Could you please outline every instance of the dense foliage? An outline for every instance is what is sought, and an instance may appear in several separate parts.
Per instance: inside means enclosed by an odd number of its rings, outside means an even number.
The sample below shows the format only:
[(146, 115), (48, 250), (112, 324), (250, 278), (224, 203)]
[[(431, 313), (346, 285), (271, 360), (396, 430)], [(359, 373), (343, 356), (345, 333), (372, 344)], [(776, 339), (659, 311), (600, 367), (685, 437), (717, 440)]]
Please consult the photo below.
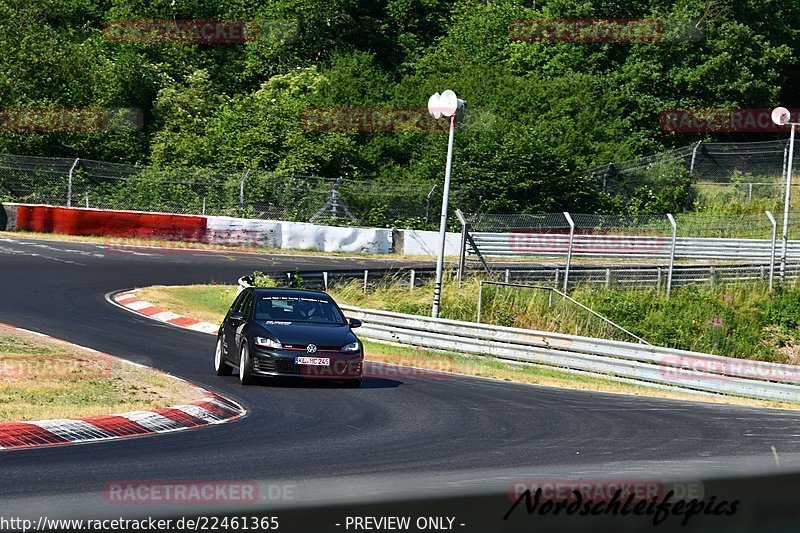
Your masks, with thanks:
[[(683, 207), (688, 190), (686, 174), (655, 169), (652, 180), (633, 190), (629, 204), (603, 194), (593, 180), (573, 178), (573, 171), (693, 142), (698, 136), (661, 132), (659, 112), (673, 108), (759, 108), (796, 104), (798, 39), (792, 28), (800, 27), (797, 3), (786, 0), (547, 0), (543, 1), (403, 0), (0, 0), (0, 100), (2, 107), (137, 108), (144, 114), (142, 129), (114, 128), (93, 132), (0, 132), (0, 153), (65, 156), (177, 167), (209, 167), (240, 172), (243, 168), (391, 182), (428, 182), (441, 176), (446, 145), (444, 131), (315, 131), (302, 124), (304, 110), (336, 108), (423, 108), (430, 93), (452, 87), (469, 104), (456, 139), (454, 178), (462, 210), (489, 212), (595, 211), (624, 208), (635, 214)], [(665, 21), (665, 37), (654, 42), (547, 43), (511, 41), (508, 26), (515, 18), (658, 18)], [(245, 19), (259, 22), (259, 38), (248, 43), (210, 44), (115, 42), (103, 37), (104, 23), (122, 19)]]

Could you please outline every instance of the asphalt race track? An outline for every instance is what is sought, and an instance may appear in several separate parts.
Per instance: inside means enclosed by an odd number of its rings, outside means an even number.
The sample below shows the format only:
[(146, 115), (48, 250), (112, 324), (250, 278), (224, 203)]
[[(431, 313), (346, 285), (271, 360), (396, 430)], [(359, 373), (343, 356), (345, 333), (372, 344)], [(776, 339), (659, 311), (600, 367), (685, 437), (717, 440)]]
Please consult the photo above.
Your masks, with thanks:
[[(776, 453), (783, 471), (800, 466), (800, 413), (681, 402), (537, 387), (475, 378), (432, 379), (428, 378), (368, 379), (358, 391), (323, 385), (260, 385), (242, 388), (234, 377), (216, 377), (212, 370), (214, 337), (156, 323), (110, 305), (104, 296), (111, 291), (155, 284), (230, 283), (251, 270), (335, 269), (345, 267), (372, 268), (397, 266), (399, 262), (349, 258), (215, 253), (192, 250), (136, 248), (116, 249), (97, 244), (0, 238), (0, 321), (41, 332), (162, 369), (234, 399), (246, 406), (249, 415), (233, 423), (171, 434), (91, 444), (0, 452), (0, 504), (5, 514), (117, 514), (123, 506), (103, 505), (103, 485), (114, 480), (227, 479), (293, 484), (292, 504), (375, 501), (422, 495), (445, 495), (488, 487), (505, 488), (510, 480), (535, 476), (640, 476), (663, 479), (776, 470)], [(469, 522), (459, 530), (473, 531)], [(345, 530), (330, 523), (330, 530)]]

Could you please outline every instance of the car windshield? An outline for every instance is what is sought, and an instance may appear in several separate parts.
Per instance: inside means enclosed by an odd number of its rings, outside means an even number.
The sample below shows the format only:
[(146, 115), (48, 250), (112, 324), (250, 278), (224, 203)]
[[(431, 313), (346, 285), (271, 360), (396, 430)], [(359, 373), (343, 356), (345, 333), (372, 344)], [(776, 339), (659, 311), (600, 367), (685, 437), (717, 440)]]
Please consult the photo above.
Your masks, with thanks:
[(258, 295), (254, 318), (259, 321), (274, 322), (297, 322), (342, 325), (346, 324), (344, 318), (338, 309), (331, 300), (313, 296), (263, 295)]

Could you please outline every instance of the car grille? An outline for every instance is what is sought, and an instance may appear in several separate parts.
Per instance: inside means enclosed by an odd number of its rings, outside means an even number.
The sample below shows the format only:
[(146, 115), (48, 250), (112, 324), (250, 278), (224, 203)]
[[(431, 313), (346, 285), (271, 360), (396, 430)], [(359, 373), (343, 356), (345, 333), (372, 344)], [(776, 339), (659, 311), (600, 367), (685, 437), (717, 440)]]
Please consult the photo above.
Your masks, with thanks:
[(274, 361), (270, 359), (254, 358), (253, 363), (254, 370), (264, 372), (273, 372), (277, 369)]
[[(306, 351), (308, 344), (283, 344), (283, 349), (297, 351)], [(319, 346), (318, 344), (317, 349), (318, 352), (340, 352), (340, 346)]]

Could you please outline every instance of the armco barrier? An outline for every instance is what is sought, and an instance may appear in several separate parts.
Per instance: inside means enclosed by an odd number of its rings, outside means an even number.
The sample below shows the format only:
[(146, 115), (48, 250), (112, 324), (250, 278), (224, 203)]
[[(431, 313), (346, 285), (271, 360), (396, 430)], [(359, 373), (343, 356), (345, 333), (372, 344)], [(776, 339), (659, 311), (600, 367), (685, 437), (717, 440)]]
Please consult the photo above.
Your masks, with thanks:
[(426, 317), (346, 306), (341, 306), (347, 315), (363, 321), (359, 334), (363, 337), (429, 348), (435, 348), (465, 353), (483, 354), (514, 361), (520, 361), (574, 370), (601, 376), (693, 390), (761, 399), (800, 402), (800, 367), (725, 357), (626, 342), (553, 333)]
[[(197, 216), (125, 211), (115, 211), (94, 209), (58, 207), (39, 205), (27, 205), (17, 204), (16, 208), (15, 225), (9, 229), (28, 231), (74, 235), (102, 235), (106, 236), (163, 238), (193, 241), (202, 241), (205, 235), (206, 227), (205, 217)], [(11, 207), (15, 204), (4, 204), (4, 211)]]
[[(572, 255), (599, 258), (629, 258), (633, 259), (652, 258), (667, 259), (670, 254), (672, 238), (667, 236), (637, 235), (598, 235), (576, 234), (573, 242)], [(566, 255), (569, 249), (569, 235), (518, 232), (500, 233), (470, 232), (479, 253), (486, 257), (504, 258)], [(772, 241), (767, 239), (701, 238), (677, 237), (676, 242), (676, 257), (696, 259), (747, 260), (769, 261), (772, 248)], [(791, 258), (800, 256), (800, 241), (793, 240), (788, 242), (788, 252)]]

